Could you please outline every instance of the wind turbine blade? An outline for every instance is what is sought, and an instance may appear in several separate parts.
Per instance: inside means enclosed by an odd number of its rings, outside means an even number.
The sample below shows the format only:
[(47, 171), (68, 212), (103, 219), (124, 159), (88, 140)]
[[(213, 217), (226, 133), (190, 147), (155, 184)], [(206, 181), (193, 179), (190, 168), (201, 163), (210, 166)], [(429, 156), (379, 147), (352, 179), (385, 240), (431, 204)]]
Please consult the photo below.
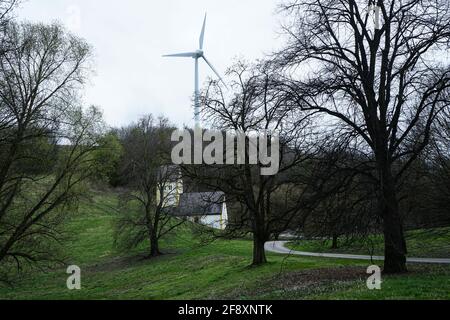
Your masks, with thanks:
[(199, 46), (200, 50), (204, 49), (203, 48), (205, 32), (206, 26), (207, 15), (205, 12), (205, 14), (202, 30), (200, 35)]
[(196, 56), (196, 53), (194, 52), (189, 52), (185, 53), (179, 53), (175, 54), (163, 55), (163, 57), (190, 57), (192, 58)]
[(217, 76), (220, 80), (225, 86), (227, 89), (228, 87), (218, 72), (214, 67), (207, 59), (204, 55), (203, 58), (205, 61)]

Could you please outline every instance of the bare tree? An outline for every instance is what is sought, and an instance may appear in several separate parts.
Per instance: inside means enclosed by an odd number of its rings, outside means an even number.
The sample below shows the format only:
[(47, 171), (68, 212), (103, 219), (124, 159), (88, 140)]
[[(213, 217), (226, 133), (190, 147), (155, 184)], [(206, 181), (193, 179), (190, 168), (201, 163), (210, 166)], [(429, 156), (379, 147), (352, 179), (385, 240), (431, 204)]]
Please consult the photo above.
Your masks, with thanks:
[(4, 36), (5, 38), (5, 31), (8, 23), (11, 21), (12, 17), (11, 18), (14, 9), (16, 8), (20, 1), (18, 0), (0, 0), (0, 33), (3, 39)]
[[(289, 38), (286, 48), (275, 57), (276, 65), (284, 70), (287, 76), (284, 82), (291, 101), (304, 111), (324, 114), (323, 121), (346, 126), (354, 135), (360, 145), (360, 150), (373, 158), (375, 166), (373, 181), (378, 187), (379, 214), (384, 224), (385, 250), (385, 273), (405, 272), (407, 251), (400, 212), (397, 187), (404, 174), (429, 143), (431, 127), (437, 116), (449, 104), (445, 94), (450, 84), (450, 68), (438, 56), (440, 52), (448, 51), (450, 39), (450, 19), (449, 2), (440, 0), (377, 1), (299, 0), (282, 5), (283, 11), (289, 14), (291, 24), (285, 27)], [(372, 23), (379, 13), (381, 23)]]
[[(431, 166), (427, 173), (428, 182), (425, 202), (428, 203), (427, 208), (431, 212), (431, 218), (428, 225), (435, 226), (445, 226), (450, 224), (450, 206), (448, 200), (450, 196), (450, 110), (447, 110), (439, 116), (434, 128), (434, 135), (433, 142), (429, 149), (428, 158), (428, 162)], [(427, 215), (430, 216), (430, 212)]]
[(0, 0), (0, 58), (8, 51), (14, 49), (15, 45), (11, 40), (7, 31), (10, 23), (14, 21), (13, 18), (13, 14), (14, 10), (18, 5), (22, 1), (18, 0)]
[(91, 162), (89, 155), (97, 146), (97, 138), (102, 128), (101, 113), (93, 107), (87, 114), (78, 105), (77, 93), (87, 76), (90, 48), (85, 42), (67, 33), (58, 25), (49, 26), (29, 24), (17, 24), (10, 22), (7, 27), (7, 33), (14, 46), (0, 57), (0, 263), (4, 270), (8, 271), (11, 264), (15, 264), (20, 270), (25, 262), (33, 263), (55, 259), (52, 244), (61, 237), (58, 226), (63, 220), (79, 195), (79, 184), (90, 175)]
[(141, 119), (138, 124), (125, 129), (122, 135), (124, 154), (122, 168), (123, 179), (127, 181), (125, 185), (127, 190), (121, 197), (122, 206), (116, 224), (115, 241), (118, 248), (130, 249), (147, 240), (150, 246), (149, 251), (150, 257), (155, 257), (161, 254), (158, 241), (163, 237), (168, 235), (185, 221), (174, 218), (174, 210), (178, 190), (175, 186), (178, 180), (180, 173), (178, 169), (169, 166), (171, 141), (170, 140), (171, 129), (166, 118), (154, 119), (151, 115)]
[[(282, 92), (276, 88), (278, 82), (274, 81), (263, 64), (252, 66), (240, 61), (227, 72), (233, 93), (232, 97), (226, 95), (217, 83), (211, 82), (202, 95), (202, 104), (205, 121), (212, 124), (217, 130), (235, 137), (245, 135), (245, 154), (242, 154), (245, 164), (225, 165), (221, 163), (199, 166), (185, 166), (184, 175), (192, 177), (196, 183), (206, 186), (208, 190), (224, 192), (231, 215), (227, 229), (217, 235), (228, 238), (250, 233), (253, 237), (253, 265), (260, 265), (267, 262), (264, 245), (271, 237), (276, 236), (290, 228), (294, 219), (298, 217), (300, 211), (306, 208), (307, 200), (311, 194), (310, 189), (305, 182), (307, 174), (302, 165), (310, 160), (315, 149), (307, 143), (314, 135), (306, 130), (308, 119), (296, 122), (294, 126), (291, 122), (293, 110), (283, 104)], [(280, 158), (275, 160), (279, 170), (274, 176), (261, 175), (261, 169), (267, 165), (259, 161), (257, 165), (250, 163), (249, 138), (254, 134), (261, 134), (270, 132), (268, 140), (259, 139), (259, 148), (263, 148), (276, 134), (280, 138)], [(269, 145), (267, 150), (273, 155), (279, 150), (271, 149)], [(236, 160), (240, 151), (235, 144), (235, 152)], [(225, 154), (217, 156), (226, 158)]]

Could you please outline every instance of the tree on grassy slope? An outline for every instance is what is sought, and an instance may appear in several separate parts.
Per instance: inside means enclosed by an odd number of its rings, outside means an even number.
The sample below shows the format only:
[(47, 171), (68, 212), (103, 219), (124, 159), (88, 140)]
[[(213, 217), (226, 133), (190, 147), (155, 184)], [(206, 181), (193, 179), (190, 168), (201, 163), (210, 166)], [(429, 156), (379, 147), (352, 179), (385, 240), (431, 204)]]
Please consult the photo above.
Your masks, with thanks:
[[(384, 272), (389, 273), (405, 272), (407, 250), (399, 207), (398, 186), (404, 174), (420, 155), (429, 143), (432, 125), (439, 113), (448, 106), (447, 92), (450, 85), (450, 70), (447, 62), (439, 59), (440, 53), (448, 51), (450, 40), (450, 4), (447, 0), (373, 1), (352, 0), (348, 1), (330, 0), (298, 0), (283, 4), (282, 9), (287, 13), (289, 22), (286, 28), (289, 39), (285, 48), (275, 58), (275, 65), (285, 71), (286, 77), (284, 82), (291, 101), (303, 110), (324, 115), (324, 122), (334, 118), (335, 125), (345, 125), (354, 135), (354, 140), (358, 142), (361, 150), (374, 159), (375, 169), (372, 180), (377, 189), (379, 216), (383, 222), (385, 245), (385, 258)], [(379, 25), (372, 23), (380, 15)]]
[(122, 180), (126, 189), (121, 196), (121, 207), (116, 221), (115, 234), (115, 242), (118, 248), (127, 250), (135, 247), (144, 242), (148, 241), (150, 258), (160, 255), (159, 240), (174, 230), (183, 223), (183, 221), (175, 219), (170, 208), (177, 191), (176, 189), (171, 189), (174, 180), (178, 179), (179, 172), (171, 170), (165, 165), (169, 163), (171, 146), (170, 137), (171, 129), (166, 118), (154, 119), (151, 115), (143, 118), (136, 124), (122, 130), (121, 136), (124, 153), (121, 166)]
[[(234, 141), (234, 164), (225, 164), (224, 159), (230, 158), (224, 149), (215, 151), (216, 163), (204, 163), (200, 166), (184, 166), (184, 175), (190, 177), (196, 184), (206, 186), (208, 191), (218, 191), (224, 193), (230, 211), (228, 225), (224, 232), (214, 232), (216, 236), (228, 238), (238, 237), (250, 233), (253, 238), (253, 265), (257, 266), (267, 262), (264, 245), (267, 241), (290, 228), (302, 210), (307, 208), (312, 192), (310, 185), (306, 183), (309, 177), (308, 171), (302, 166), (310, 161), (315, 151), (314, 146), (308, 143), (315, 134), (307, 130), (308, 118), (296, 122), (294, 127), (290, 120), (297, 111), (283, 104), (282, 92), (276, 87), (277, 83), (269, 73), (263, 64), (253, 66), (239, 61), (228, 73), (233, 94), (224, 93), (218, 83), (212, 81), (202, 94), (202, 103), (204, 120), (212, 125), (216, 132), (229, 135)], [(254, 147), (255, 141), (249, 141), (252, 136), (259, 136), (259, 160), (256, 165), (251, 159), (250, 148)], [(271, 165), (280, 169), (272, 175), (262, 175), (263, 170), (269, 166), (261, 156), (265, 154), (264, 149), (272, 161)], [(238, 136), (244, 137), (245, 151), (237, 147)], [(279, 138), (279, 145), (269, 142), (276, 134)], [(238, 164), (238, 158), (246, 160)]]
[(0, 264), (7, 272), (12, 264), (20, 270), (25, 262), (34, 265), (39, 262), (47, 262), (56, 259), (53, 245), (61, 236), (58, 227), (71, 210), (75, 210), (74, 204), (82, 192), (81, 183), (90, 176), (92, 161), (91, 152), (98, 147), (97, 141), (102, 129), (101, 113), (95, 108), (84, 112), (79, 106), (77, 96), (89, 72), (90, 47), (82, 40), (73, 35), (66, 33), (62, 27), (56, 24), (48, 26), (40, 24), (17, 24), (10, 21), (6, 31), (8, 39), (14, 45), (0, 56)]

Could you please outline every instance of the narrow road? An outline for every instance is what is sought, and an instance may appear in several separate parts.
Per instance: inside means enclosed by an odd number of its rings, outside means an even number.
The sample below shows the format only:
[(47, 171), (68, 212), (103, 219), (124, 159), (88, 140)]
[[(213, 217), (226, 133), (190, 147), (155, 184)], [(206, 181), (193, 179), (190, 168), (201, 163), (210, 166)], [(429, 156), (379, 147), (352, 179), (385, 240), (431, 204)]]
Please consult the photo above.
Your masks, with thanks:
[[(273, 241), (265, 243), (265, 250), (269, 252), (281, 254), (294, 255), (313, 257), (333, 258), (342, 259), (383, 261), (385, 257), (381, 256), (355, 255), (351, 254), (344, 254), (322, 253), (315, 253), (296, 251), (286, 248), (285, 245), (290, 241)], [(450, 259), (424, 258), (407, 258), (408, 263), (438, 264), (450, 264)]]

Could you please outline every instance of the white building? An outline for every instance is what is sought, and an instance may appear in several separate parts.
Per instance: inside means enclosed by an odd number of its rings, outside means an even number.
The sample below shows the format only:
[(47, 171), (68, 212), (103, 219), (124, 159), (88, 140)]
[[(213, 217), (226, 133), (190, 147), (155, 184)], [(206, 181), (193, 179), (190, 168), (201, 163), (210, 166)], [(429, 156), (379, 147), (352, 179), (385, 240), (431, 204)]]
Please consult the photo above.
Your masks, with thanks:
[[(184, 186), (182, 176), (179, 168), (175, 166), (167, 166), (160, 169), (160, 175), (165, 176), (164, 183), (164, 207), (170, 210), (171, 214), (179, 218), (186, 219), (193, 222), (198, 223), (217, 229), (222, 230), (226, 229), (228, 222), (228, 216), (225, 193), (221, 192), (212, 192), (184, 193)], [(157, 199), (160, 200), (160, 192), (158, 187)]]
[(225, 194), (222, 192), (204, 192), (202, 193), (183, 193), (180, 198), (179, 206), (175, 212), (175, 215), (179, 217), (183, 217), (193, 222), (202, 224), (217, 229), (223, 230), (227, 227), (228, 221), (228, 215)]

